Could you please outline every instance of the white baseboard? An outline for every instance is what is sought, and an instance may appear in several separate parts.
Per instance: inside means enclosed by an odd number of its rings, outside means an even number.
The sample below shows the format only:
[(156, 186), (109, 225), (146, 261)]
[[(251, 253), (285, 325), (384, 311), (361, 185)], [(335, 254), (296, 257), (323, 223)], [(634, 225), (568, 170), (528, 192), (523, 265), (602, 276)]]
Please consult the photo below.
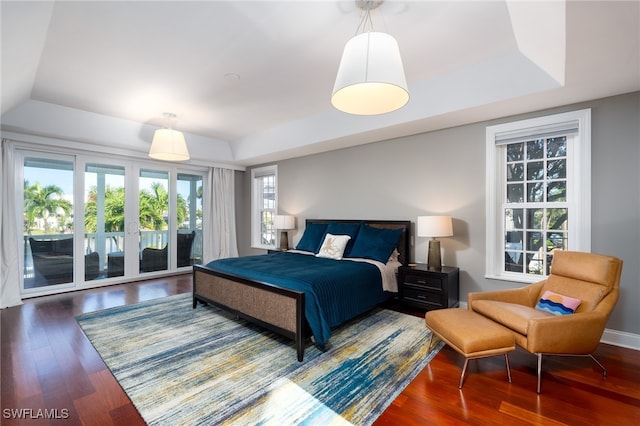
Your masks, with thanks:
[(640, 350), (640, 335), (616, 330), (605, 329), (600, 342), (604, 343), (627, 348), (636, 350)]
[[(626, 332), (608, 329), (605, 330), (601, 339), (601, 343), (610, 344), (616, 346), (637, 350), (640, 350), (640, 335)], [(467, 302), (461, 302), (459, 303), (459, 307), (466, 309), (468, 308)]]

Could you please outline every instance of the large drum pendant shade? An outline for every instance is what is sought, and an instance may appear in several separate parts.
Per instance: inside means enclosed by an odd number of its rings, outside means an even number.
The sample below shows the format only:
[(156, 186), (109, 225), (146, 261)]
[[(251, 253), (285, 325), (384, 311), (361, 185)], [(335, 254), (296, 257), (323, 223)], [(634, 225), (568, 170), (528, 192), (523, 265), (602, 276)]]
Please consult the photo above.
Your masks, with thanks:
[(169, 128), (170, 129), (159, 129), (155, 131), (150, 150), (148, 155), (152, 158), (167, 161), (185, 161), (190, 159), (190, 157), (183, 133)]
[(349, 40), (345, 46), (335, 83), (331, 100), (332, 105), (339, 110), (347, 113), (359, 115), (373, 115), (386, 113), (399, 109), (408, 102), (409, 96), (402, 62), (397, 42), (393, 37), (386, 33), (374, 32), (367, 32), (357, 35)]

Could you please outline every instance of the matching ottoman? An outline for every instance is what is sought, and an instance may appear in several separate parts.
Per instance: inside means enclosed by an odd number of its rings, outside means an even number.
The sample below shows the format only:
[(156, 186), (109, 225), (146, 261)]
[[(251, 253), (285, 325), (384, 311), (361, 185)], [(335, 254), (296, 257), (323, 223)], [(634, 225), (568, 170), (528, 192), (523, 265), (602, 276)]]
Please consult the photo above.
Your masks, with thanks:
[(508, 356), (508, 352), (515, 350), (515, 339), (512, 333), (504, 327), (481, 315), (466, 309), (457, 308), (428, 311), (425, 316), (426, 326), (437, 336), (459, 353), (465, 357), (465, 363), (460, 377), (459, 388), (462, 388), (469, 360), (472, 359), (504, 354), (509, 384), (511, 381), (511, 377)]

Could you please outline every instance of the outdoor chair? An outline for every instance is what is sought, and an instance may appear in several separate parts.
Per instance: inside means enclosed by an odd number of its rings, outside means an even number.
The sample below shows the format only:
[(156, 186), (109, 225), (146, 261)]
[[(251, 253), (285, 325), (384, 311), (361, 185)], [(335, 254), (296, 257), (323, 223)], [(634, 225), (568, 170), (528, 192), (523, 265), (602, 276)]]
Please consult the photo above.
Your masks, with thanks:
[[(159, 249), (148, 247), (142, 250), (140, 265), (141, 272), (149, 272), (169, 269), (168, 268), (168, 245), (165, 245), (163, 249)], [(193, 242), (195, 238), (195, 231), (188, 234), (182, 233), (177, 233), (177, 267), (183, 267), (192, 265), (191, 253)]]
[[(29, 240), (32, 256), (35, 274), (50, 283), (56, 283), (69, 282), (73, 281), (73, 238), (68, 238), (52, 240), (41, 240), (30, 237)], [(100, 265), (99, 254), (95, 252), (84, 255), (85, 269), (85, 280), (91, 280), (96, 278), (99, 274)]]

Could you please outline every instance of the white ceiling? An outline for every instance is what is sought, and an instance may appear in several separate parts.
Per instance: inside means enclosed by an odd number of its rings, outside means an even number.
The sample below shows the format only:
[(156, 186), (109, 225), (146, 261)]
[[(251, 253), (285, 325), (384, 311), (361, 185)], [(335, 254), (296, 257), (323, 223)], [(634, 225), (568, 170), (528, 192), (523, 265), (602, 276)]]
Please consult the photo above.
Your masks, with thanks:
[(353, 116), (334, 110), (329, 101), (344, 44), (355, 34), (361, 15), (354, 1), (129, 1), (14, 2), (2, 0), (2, 131), (19, 132), (147, 152), (153, 130), (164, 125), (162, 112), (176, 113), (175, 128), (184, 131), (194, 161), (249, 165), (375, 141), (566, 104), (640, 90), (640, 1), (507, 2), (503, 1), (387, 1), (372, 13), (374, 29), (391, 34), (398, 40), (411, 97), (408, 105), (399, 111), (375, 117)]

